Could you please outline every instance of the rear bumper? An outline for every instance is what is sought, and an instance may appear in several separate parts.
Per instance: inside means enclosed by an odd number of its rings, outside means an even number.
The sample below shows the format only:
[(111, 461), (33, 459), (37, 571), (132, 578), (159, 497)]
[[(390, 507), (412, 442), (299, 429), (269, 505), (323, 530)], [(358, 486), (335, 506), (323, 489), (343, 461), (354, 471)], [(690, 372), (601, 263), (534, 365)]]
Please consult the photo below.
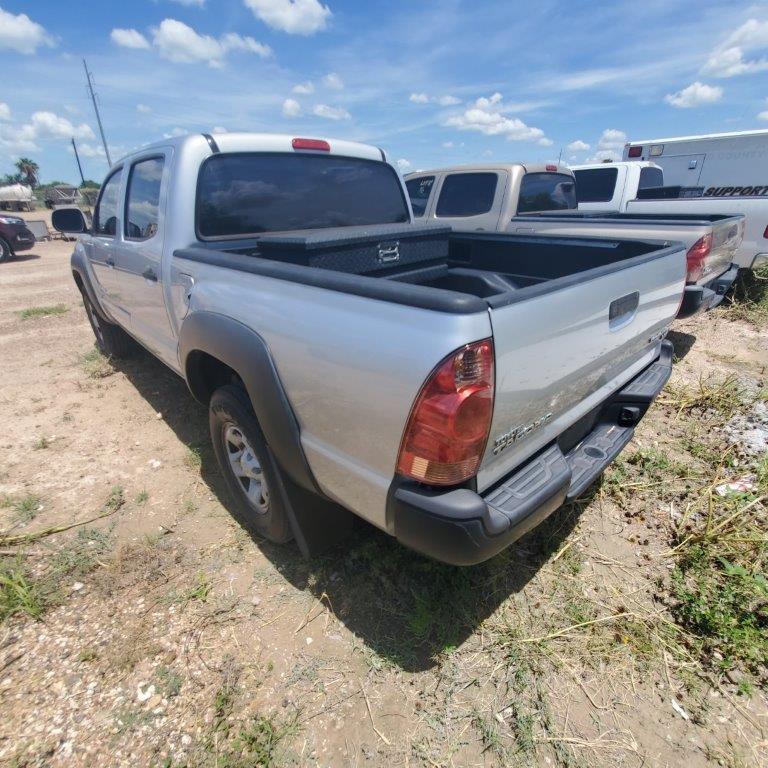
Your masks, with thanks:
[(709, 310), (719, 305), (737, 277), (739, 269), (737, 264), (731, 263), (727, 271), (708, 283), (701, 285), (686, 285), (683, 300), (677, 318), (681, 319), (689, 317), (700, 312)]
[(501, 551), (541, 522), (565, 502), (578, 498), (633, 437), (634, 428), (669, 378), (672, 366), (672, 343), (663, 341), (659, 358), (600, 406), (591, 421), (591, 430), (572, 448), (564, 453), (557, 441), (513, 472), (510, 476), (482, 495), (467, 488), (438, 491), (401, 478), (395, 480), (389, 494), (389, 513), (394, 523), (394, 534), (401, 543), (428, 556), (453, 565), (471, 565), (484, 561)]

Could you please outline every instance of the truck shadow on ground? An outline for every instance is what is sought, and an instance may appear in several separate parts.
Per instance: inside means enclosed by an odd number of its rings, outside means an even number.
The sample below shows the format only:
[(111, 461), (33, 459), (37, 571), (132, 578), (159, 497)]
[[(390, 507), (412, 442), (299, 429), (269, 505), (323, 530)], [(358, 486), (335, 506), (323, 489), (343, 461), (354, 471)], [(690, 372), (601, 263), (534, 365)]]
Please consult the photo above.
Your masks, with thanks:
[[(568, 539), (589, 496), (578, 503), (562, 508), (527, 536), (488, 562), (467, 569), (440, 564), (406, 549), (393, 538), (361, 521), (346, 540), (321, 556), (305, 561), (294, 544), (278, 546), (257, 538), (251, 538), (293, 588), (310, 592), (333, 612), (338, 619), (365, 644), (367, 661), (374, 666), (393, 664), (407, 671), (421, 671), (434, 667), (441, 655), (460, 645), (512, 595), (521, 591)], [(208, 438), (207, 410), (194, 401), (183, 381), (148, 354), (143, 352), (117, 366), (173, 430), (179, 439), (200, 457), (200, 475), (208, 487), (226, 508), (230, 502)], [(517, 634), (513, 615), (509, 633)]]
[(694, 345), (697, 338), (695, 335), (681, 331), (670, 330), (666, 337), (673, 345), (675, 358), (681, 360), (688, 354)]

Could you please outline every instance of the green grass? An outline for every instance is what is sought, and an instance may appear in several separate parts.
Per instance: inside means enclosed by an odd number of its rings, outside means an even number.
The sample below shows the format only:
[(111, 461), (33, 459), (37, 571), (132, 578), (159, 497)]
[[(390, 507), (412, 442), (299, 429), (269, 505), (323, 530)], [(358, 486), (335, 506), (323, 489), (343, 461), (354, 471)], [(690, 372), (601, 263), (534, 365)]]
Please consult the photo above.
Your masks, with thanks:
[(712, 376), (700, 378), (694, 386), (668, 384), (658, 401), (676, 409), (678, 416), (685, 415), (713, 417), (720, 421), (726, 421), (748, 404), (748, 398), (736, 374), (730, 374), (724, 379), (720, 380)]
[(144, 489), (137, 494), (136, 499), (136, 503), (140, 505), (145, 505), (149, 498), (149, 493)]
[(41, 498), (34, 494), (28, 494), (16, 500), (10, 500), (10, 505), (14, 512), (14, 521), (21, 524), (29, 522), (35, 518), (40, 510), (42, 503)]
[(41, 437), (34, 443), (33, 448), (35, 450), (42, 450), (46, 449), (50, 447), (50, 441), (45, 437)]
[(66, 306), (62, 304), (57, 304), (57, 305), (33, 307), (27, 308), (17, 313), (22, 321), (24, 321), (41, 317), (54, 316), (62, 315), (68, 311)]
[(742, 320), (759, 327), (765, 327), (768, 323), (768, 265), (757, 270), (751, 271), (744, 270), (740, 272), (730, 297), (731, 305), (728, 309), (726, 316), (734, 320)]
[(95, 345), (91, 350), (84, 354), (81, 358), (81, 364), (85, 373), (89, 378), (96, 379), (106, 378), (114, 373), (114, 368), (109, 357), (104, 355)]
[(15, 615), (24, 614), (36, 619), (40, 617), (44, 609), (44, 601), (36, 582), (29, 574), (21, 555), (9, 564), (0, 561), (0, 623)]
[(212, 590), (212, 585), (205, 573), (199, 571), (195, 578), (193, 585), (179, 595), (177, 601), (185, 604), (194, 601), (207, 602)]
[(177, 671), (170, 667), (166, 666), (159, 666), (155, 673), (155, 676), (158, 682), (158, 687), (161, 693), (164, 697), (169, 699), (174, 698), (180, 694), (183, 682), (181, 675)]
[(185, 455), (184, 462), (187, 468), (195, 471), (199, 471), (202, 465), (202, 452), (204, 448), (204, 445), (194, 445), (188, 447)]

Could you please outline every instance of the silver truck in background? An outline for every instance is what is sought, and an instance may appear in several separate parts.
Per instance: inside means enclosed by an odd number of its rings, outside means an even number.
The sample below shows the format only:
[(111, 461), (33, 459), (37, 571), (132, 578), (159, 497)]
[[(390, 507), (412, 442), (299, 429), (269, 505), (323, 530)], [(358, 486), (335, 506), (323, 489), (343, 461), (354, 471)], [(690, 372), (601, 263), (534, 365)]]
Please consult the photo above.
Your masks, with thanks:
[(655, 163), (644, 161), (622, 162), (575, 166), (571, 168), (576, 178), (578, 209), (582, 210), (671, 215), (745, 215), (744, 239), (732, 259), (741, 268), (755, 269), (768, 263), (768, 187), (668, 187), (663, 169)]
[[(275, 542), (294, 538), (306, 554), (338, 539), (358, 515), (414, 549), (449, 563), (467, 565), (492, 557), (569, 499), (577, 498), (632, 437), (634, 428), (671, 374), (672, 346), (664, 337), (681, 301), (685, 279), (685, 253), (680, 244), (525, 236), (489, 232), (451, 233), (449, 228), (414, 224), (402, 179), (379, 148), (345, 141), (266, 134), (229, 133), (168, 139), (124, 157), (108, 172), (89, 227), (78, 209), (56, 210), (52, 222), (61, 231), (80, 234), (71, 263), (99, 347), (108, 355), (128, 355), (136, 339), (186, 381), (194, 397), (207, 407), (214, 451), (233, 500), (232, 510), (247, 528)], [(564, 176), (563, 196), (571, 195), (572, 177)]]
[(437, 223), (448, 224), (457, 232), (484, 230), (533, 235), (550, 235), (576, 237), (633, 238), (682, 243), (686, 248), (688, 266), (687, 285), (678, 317), (686, 317), (719, 304), (738, 275), (738, 267), (732, 262), (743, 238), (744, 219), (742, 215), (657, 213), (651, 214), (585, 211), (577, 210), (577, 188), (572, 171), (563, 166), (514, 163), (462, 166), (416, 172), (406, 176), (406, 184), (415, 215)]

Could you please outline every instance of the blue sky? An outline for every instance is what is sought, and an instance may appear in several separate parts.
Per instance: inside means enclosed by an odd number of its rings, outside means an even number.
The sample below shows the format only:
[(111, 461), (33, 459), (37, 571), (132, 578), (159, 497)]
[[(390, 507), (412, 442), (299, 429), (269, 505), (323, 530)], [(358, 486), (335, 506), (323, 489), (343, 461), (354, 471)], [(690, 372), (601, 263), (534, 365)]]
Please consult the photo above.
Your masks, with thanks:
[(107, 169), (85, 83), (81, 57), (86, 56), (93, 74), (113, 160), (136, 147), (183, 131), (246, 130), (348, 138), (381, 145), (403, 170), (477, 161), (552, 160), (560, 155), (571, 163), (616, 156), (626, 139), (768, 127), (768, 2), (651, 0), (603, 2), (592, 0), (521, 2), (514, 0), (365, 0), (132, 0), (128, 2), (37, 0), (0, 0), (0, 173), (8, 173), (19, 154), (38, 161), (42, 179), (78, 179), (69, 141), (74, 134), (80, 147), (86, 177), (102, 179)]

